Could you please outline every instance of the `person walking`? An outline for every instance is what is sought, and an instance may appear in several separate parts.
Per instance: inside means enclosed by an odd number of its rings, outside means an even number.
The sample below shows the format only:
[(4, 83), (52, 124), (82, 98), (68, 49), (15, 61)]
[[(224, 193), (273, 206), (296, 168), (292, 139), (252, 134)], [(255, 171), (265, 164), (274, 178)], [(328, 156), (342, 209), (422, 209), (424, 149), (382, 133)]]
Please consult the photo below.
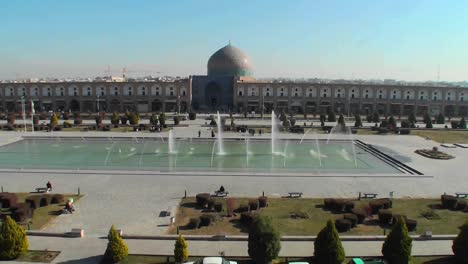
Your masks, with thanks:
[(214, 130), (211, 130), (211, 135), (214, 139), (215, 135)]
[(201, 131), (199, 129), (198, 134), (199, 139), (201, 136)]

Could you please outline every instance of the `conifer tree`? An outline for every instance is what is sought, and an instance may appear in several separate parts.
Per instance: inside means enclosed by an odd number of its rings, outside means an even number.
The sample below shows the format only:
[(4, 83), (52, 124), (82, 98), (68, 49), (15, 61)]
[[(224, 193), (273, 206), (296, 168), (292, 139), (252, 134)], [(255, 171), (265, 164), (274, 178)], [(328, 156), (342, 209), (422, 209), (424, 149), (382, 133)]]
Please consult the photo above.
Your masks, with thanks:
[(278, 257), (279, 252), (281, 248), (280, 241), (280, 237), (279, 233), (276, 229), (272, 224), (271, 219), (267, 217), (257, 217), (252, 224), (249, 229), (248, 246), (248, 253), (253, 262), (257, 264), (266, 264), (271, 263), (274, 259)]
[(460, 232), (453, 242), (452, 249), (456, 259), (459, 263), (468, 263), (468, 220), (465, 224), (460, 227)]
[(408, 121), (413, 124), (415, 124), (417, 121), (416, 116), (414, 112), (413, 113), (412, 111), (408, 117)]
[(50, 125), (53, 126), (58, 125), (59, 121), (59, 119), (56, 114), (57, 113), (53, 113), (50, 120)]
[(361, 116), (358, 114), (356, 114), (355, 117), (355, 122), (354, 127), (358, 128), (361, 127), (362, 127), (362, 123)]
[(316, 263), (321, 264), (340, 264), (344, 261), (345, 257), (345, 252), (335, 226), (332, 220), (329, 220), (326, 226), (319, 233), (314, 243), (314, 255)]
[(463, 116), (462, 119), (461, 119), (459, 124), (459, 128), (464, 129), (468, 128), (467, 127), (466, 121), (465, 120)]
[(178, 263), (186, 262), (188, 258), (188, 254), (189, 254), (187, 247), (188, 246), (186, 241), (180, 234), (178, 238), (176, 241), (174, 251), (175, 262)]
[(393, 226), (391, 232), (387, 236), (383, 245), (382, 249), (382, 253), (385, 259), (386, 259), (392, 263), (411, 263), (411, 258), (412, 240), (408, 233), (407, 227), (405, 222), (403, 218), (399, 217), (396, 222)]
[(8, 215), (5, 220), (2, 224), (0, 228), (0, 260), (11, 260), (17, 258), (28, 250), (29, 244), (26, 234), (25, 230), (21, 227)]
[(111, 117), (111, 123), (114, 125), (118, 125), (120, 120), (120, 118), (117, 112), (113, 112), (112, 116)]
[(154, 112), (150, 118), (150, 124), (153, 125), (157, 125), (158, 123), (158, 117)]
[(104, 255), (104, 261), (112, 263), (116, 263), (124, 259), (128, 256), (128, 248), (126, 244), (114, 227), (113, 225), (112, 225), (108, 235), (108, 242), (106, 251)]

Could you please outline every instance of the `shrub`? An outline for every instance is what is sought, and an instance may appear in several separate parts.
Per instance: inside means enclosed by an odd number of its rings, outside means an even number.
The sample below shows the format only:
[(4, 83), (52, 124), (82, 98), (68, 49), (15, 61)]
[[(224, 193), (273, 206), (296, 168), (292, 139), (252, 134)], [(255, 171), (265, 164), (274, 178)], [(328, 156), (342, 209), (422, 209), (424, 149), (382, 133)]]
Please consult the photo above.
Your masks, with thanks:
[(409, 128), (411, 127), (411, 123), (407, 120), (403, 120), (401, 123), (401, 128)]
[(27, 197), (25, 200), (25, 202), (29, 204), (31, 208), (36, 209), (40, 207), (41, 195), (34, 195)]
[(196, 202), (199, 208), (205, 208), (207, 206), (208, 200), (211, 196), (209, 193), (201, 193), (196, 195)]
[(406, 219), (405, 221), (408, 231), (412, 231), (416, 230), (417, 224), (417, 220), (410, 219)]
[(380, 117), (378, 113), (379, 112), (374, 112), (372, 118), (372, 122), (376, 123), (380, 122)]
[(438, 220), (442, 218), (434, 211), (436, 210), (430, 209), (426, 211), (421, 213), (421, 216), (429, 220)]
[(217, 212), (222, 212), (223, 210), (223, 203), (219, 202), (216, 202), (214, 205), (214, 210)]
[(40, 207), (42, 207), (47, 206), (51, 204), (52, 196), (51, 194), (42, 194), (41, 196), (40, 203)]
[(16, 194), (12, 193), (1, 193), (0, 196), (0, 202), (2, 206), (2, 208), (9, 208), (14, 206), (15, 205), (16, 205), (18, 199), (17, 198)]
[(458, 200), (457, 198), (451, 195), (447, 195), (445, 194), (441, 196), (441, 199), (442, 207), (446, 209), (450, 209), (452, 210), (456, 208)]
[(334, 264), (343, 263), (345, 256), (345, 252), (340, 240), (339, 235), (333, 222), (330, 219), (327, 223), (326, 227), (321, 230), (318, 234), (316, 239), (314, 242), (314, 256), (317, 263), (327, 263)]
[(196, 113), (194, 112), (190, 112), (189, 115), (189, 120), (195, 120), (196, 118)]
[(445, 118), (443, 114), (442, 113), (438, 113), (440, 114), (438, 115), (436, 120), (437, 124), (444, 124), (445, 122)]
[(415, 124), (417, 122), (415, 113), (413, 112), (412, 111), (408, 117), (408, 121), (413, 124)]
[(460, 231), (458, 235), (453, 241), (452, 250), (456, 259), (459, 263), (468, 263), (468, 221), (460, 227)]
[(334, 203), (334, 199), (332, 198), (328, 198), (324, 199), (324, 208), (331, 210), (333, 207)]
[(107, 248), (105, 252), (104, 257), (105, 262), (117, 263), (126, 258), (127, 258), (128, 254), (128, 248), (124, 241), (121, 237), (116, 230), (112, 224), (112, 226), (108, 235), (108, 241)]
[(355, 206), (355, 203), (354, 202), (350, 200), (346, 200), (345, 203), (345, 209), (344, 207), (345, 212), (350, 213)]
[(26, 234), (25, 230), (14, 221), (8, 215), (0, 227), (0, 260), (11, 260), (17, 258), (28, 250), (29, 244)]
[(118, 125), (120, 120), (120, 118), (117, 112), (113, 112), (112, 116), (111, 117), (111, 124), (116, 125)]
[(391, 223), (393, 215), (391, 211), (387, 209), (382, 209), (378, 211), (379, 223), (385, 225), (387, 225)]
[(336, 122), (336, 116), (334, 112), (334, 110), (333, 112), (330, 108), (327, 114), (328, 120), (328, 122)]
[(180, 118), (177, 116), (176, 115), (173, 119), (174, 121), (174, 125), (179, 125), (180, 123)]
[(352, 225), (352, 222), (350, 220), (344, 219), (338, 219), (335, 221), (335, 225), (338, 232), (346, 232), (350, 230)]
[(226, 200), (227, 212), (227, 216), (230, 217), (234, 215), (234, 211), (236, 206), (236, 200), (233, 198), (229, 198)]
[(382, 253), (385, 258), (392, 263), (411, 263), (411, 254), (412, 240), (408, 233), (407, 227), (403, 218), (399, 217), (393, 227), (391, 231), (387, 236), (383, 245), (382, 249)]
[(13, 125), (15, 122), (15, 120), (16, 118), (14, 114), (9, 114), (7, 118), (7, 124)]
[(406, 224), (407, 217), (404, 215), (395, 214), (392, 216), (392, 220), (391, 224), (394, 225), (400, 218), (404, 220), (402, 221), (405, 221)]
[(50, 124), (51, 126), (55, 126), (58, 125), (59, 121), (59, 119), (57, 115), (55, 114), (57, 113), (53, 113), (50, 120)]
[(458, 199), (457, 204), (455, 208), (455, 210), (460, 211), (466, 210), (465, 209), (467, 206), (467, 202), (464, 200), (459, 200)]
[(260, 196), (258, 199), (258, 204), (260, 208), (262, 208), (267, 207), (268, 203), (268, 197), (264, 196)]
[(360, 224), (362, 224), (367, 216), (367, 212), (366, 214), (365, 210), (359, 208), (355, 208), (351, 210), (351, 213), (355, 215), (356, 215), (357, 219), (357, 223)]
[(201, 220), (199, 219), (201, 218), (190, 218), (188, 225), (187, 223), (187, 228), (192, 229), (196, 229), (200, 227)]
[(350, 213), (346, 213), (345, 215), (344, 213), (343, 219), (345, 219), (351, 222), (351, 227), (355, 227), (358, 223), (358, 217), (354, 214)]
[(215, 201), (214, 199), (210, 197), (209, 199), (208, 197), (207, 204), (207, 209), (212, 210), (213, 210), (215, 205)]
[(258, 209), (259, 207), (259, 201), (257, 200), (249, 200), (248, 204), (249, 210), (249, 211), (253, 211)]
[(372, 214), (377, 214), (380, 209), (384, 209), (384, 202), (383, 202), (380, 200), (373, 200), (369, 202), (369, 206), (370, 206)]
[(74, 125), (81, 125), (82, 123), (82, 119), (80, 114), (77, 114), (75, 118), (74, 119)]
[(459, 123), (459, 128), (462, 129), (466, 129), (467, 127), (467, 125), (464, 117), (462, 117)]
[(161, 113), (159, 116), (158, 121), (159, 119), (159, 123), (163, 128), (165, 125), (166, 118), (165, 113)]
[(200, 223), (199, 227), (205, 226), (209, 226), (210, 225), (216, 221), (216, 217), (214, 215), (210, 214), (204, 214), (200, 216)]
[(72, 127), (72, 123), (68, 121), (64, 121), (63, 123), (63, 127), (66, 128), (71, 128)]
[(12, 218), (17, 222), (25, 222), (29, 219), (32, 218), (33, 212), (33, 208), (32, 210), (28, 203), (18, 203), (13, 207), (11, 208), (12, 214)]
[(51, 204), (57, 204), (62, 203), (66, 200), (65, 199), (64, 195), (60, 194), (54, 194), (51, 199)]
[(248, 227), (252, 224), (254, 220), (254, 219), (259, 215), (253, 212), (242, 212), (240, 218), (240, 223), (244, 226)]
[(237, 213), (248, 212), (249, 210), (249, 206), (244, 204), (241, 204), (236, 210)]
[(273, 225), (270, 218), (266, 217), (257, 217), (254, 221), (249, 229), (248, 244), (248, 253), (250, 257), (254, 263), (271, 263), (273, 259), (277, 259), (280, 249), (281, 249), (279, 232), (277, 230)]
[(357, 128), (362, 127), (362, 123), (361, 116), (357, 114), (355, 116), (355, 122), (354, 127)]
[(181, 263), (186, 262), (188, 258), (188, 254), (187, 243), (184, 238), (180, 235), (179, 236), (175, 243), (174, 250), (174, 254), (175, 262), (177, 263)]
[(128, 115), (128, 118), (130, 125), (138, 125), (140, 117), (139, 117), (138, 113), (133, 113), (133, 112)]

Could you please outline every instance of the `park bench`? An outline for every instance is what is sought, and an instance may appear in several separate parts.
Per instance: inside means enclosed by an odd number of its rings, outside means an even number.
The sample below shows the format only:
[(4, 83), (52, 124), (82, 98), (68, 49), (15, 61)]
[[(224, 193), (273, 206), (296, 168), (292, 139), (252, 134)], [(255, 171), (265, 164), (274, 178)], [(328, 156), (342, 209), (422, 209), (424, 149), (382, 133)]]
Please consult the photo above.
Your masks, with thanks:
[(46, 187), (39, 187), (35, 189), (36, 191), (36, 192), (40, 193), (44, 193), (49, 191), (50, 190)]
[(291, 198), (298, 198), (302, 197), (303, 193), (301, 192), (290, 192), (288, 194), (290, 199)]
[(359, 198), (370, 198), (372, 199), (377, 197), (377, 194), (375, 193), (363, 193), (362, 196), (360, 191), (359, 196)]
[(458, 192), (454, 194), (457, 196), (455, 197), (460, 198), (468, 198), (468, 193), (460, 193)]
[(220, 190), (214, 192), (214, 193), (216, 197), (225, 197), (227, 196), (229, 192), (225, 191), (218, 191)]

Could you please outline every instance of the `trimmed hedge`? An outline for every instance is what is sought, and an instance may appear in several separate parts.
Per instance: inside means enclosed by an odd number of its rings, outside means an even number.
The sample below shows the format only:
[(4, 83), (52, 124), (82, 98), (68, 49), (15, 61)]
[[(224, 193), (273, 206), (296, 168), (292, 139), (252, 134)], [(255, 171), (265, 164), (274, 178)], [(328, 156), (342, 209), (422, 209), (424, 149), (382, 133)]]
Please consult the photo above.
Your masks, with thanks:
[(441, 199), (442, 207), (446, 209), (450, 209), (452, 210), (456, 208), (457, 206), (458, 199), (455, 197), (451, 195), (445, 195), (445, 194), (441, 196)]
[(222, 212), (224, 207), (223, 203), (220, 202), (216, 202), (214, 205), (214, 210), (217, 212)]
[(388, 209), (392, 207), (392, 202), (390, 199), (386, 198), (381, 198), (383, 199), (378, 199), (370, 201), (369, 203), (370, 209), (371, 207), (372, 214), (376, 214), (382, 209)]
[(252, 224), (256, 217), (258, 217), (258, 214), (253, 212), (242, 212), (240, 218), (240, 223), (244, 226), (248, 227)]
[(259, 201), (257, 200), (249, 200), (248, 204), (249, 210), (250, 211), (254, 211), (258, 209), (259, 207)]
[(261, 208), (263, 208), (268, 206), (268, 197), (264, 196), (260, 196), (258, 199), (260, 209)]
[(207, 209), (212, 210), (214, 210), (215, 202), (216, 201), (212, 198), (208, 198), (207, 203)]
[(351, 223), (351, 227), (356, 227), (356, 226), (358, 222), (358, 217), (354, 214), (350, 213), (346, 213), (346, 215), (345, 213), (343, 219), (349, 220)]
[(216, 216), (211, 214), (204, 214), (200, 216), (200, 223), (199, 227), (205, 226), (209, 226), (216, 221)]
[(14, 207), (17, 203), (18, 199), (16, 195), (17, 194), (4, 192), (2, 193), (0, 193), (0, 201), (2, 208), (9, 208)]
[(350, 200), (346, 199), (340, 199), (326, 198), (328, 199), (324, 199), (324, 208), (335, 211), (342, 212), (344, 211), (349, 212), (354, 208), (354, 202)]
[(42, 197), (40, 196), (42, 195), (31, 195), (33, 196), (28, 196), (25, 200), (25, 202), (29, 204), (31, 208), (36, 209), (40, 207), (40, 201)]
[(40, 202), (40, 207), (42, 207), (47, 206), (51, 204), (52, 196), (54, 195), (48, 194), (43, 194), (39, 197), (41, 197)]
[(199, 228), (201, 222), (200, 218), (190, 218), (188, 225), (187, 223), (187, 228), (191, 229), (195, 229)]
[(355, 215), (356, 215), (357, 219), (357, 223), (360, 224), (362, 224), (367, 216), (367, 212), (366, 214), (365, 210), (359, 208), (355, 208), (351, 210), (351, 213)]
[(408, 231), (415, 231), (417, 226), (417, 220), (411, 219), (405, 219), (406, 224), (408, 229)]
[(196, 202), (199, 208), (205, 208), (207, 206), (208, 200), (211, 196), (209, 193), (200, 193), (196, 195)]
[(17, 222), (25, 222), (33, 216), (33, 208), (32, 210), (28, 203), (18, 203), (13, 207), (11, 208), (12, 214), (12, 218)]
[(456, 204), (455, 210), (460, 211), (464, 211), (467, 207), (467, 202), (468, 201), (462, 200), (461, 199), (457, 201), (457, 206)]
[(379, 209), (378, 215), (379, 219), (379, 223), (385, 225), (389, 225), (391, 223), (393, 215), (391, 211), (387, 209), (381, 209), (380, 211)]
[(238, 213), (248, 212), (249, 210), (249, 206), (244, 204), (241, 204), (235, 211)]
[(52, 196), (51, 203), (52, 204), (56, 204), (63, 203), (65, 200), (65, 196), (61, 194), (55, 194)]
[(346, 219), (338, 219), (335, 221), (335, 225), (338, 232), (345, 232), (350, 230), (352, 225), (351, 221)]

